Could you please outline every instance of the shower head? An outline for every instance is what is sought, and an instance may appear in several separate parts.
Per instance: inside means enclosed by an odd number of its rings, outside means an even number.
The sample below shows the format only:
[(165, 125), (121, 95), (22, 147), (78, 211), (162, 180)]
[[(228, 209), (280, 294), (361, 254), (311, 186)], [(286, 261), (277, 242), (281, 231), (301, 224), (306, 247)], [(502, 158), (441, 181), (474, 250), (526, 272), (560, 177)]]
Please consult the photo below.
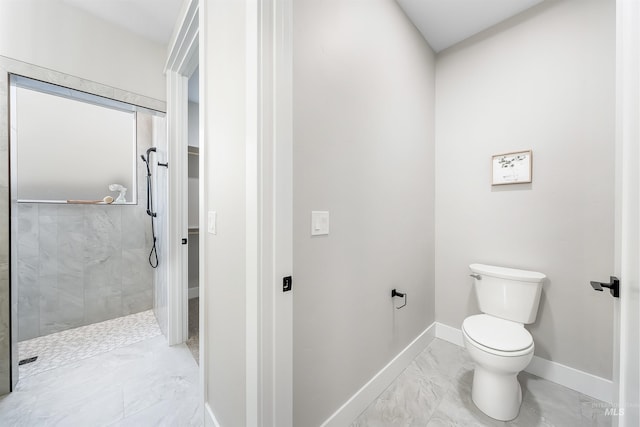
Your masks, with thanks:
[(146, 158), (144, 154), (140, 156), (142, 160), (146, 163), (147, 173), (148, 176), (151, 176), (150, 165), (150, 154), (151, 152), (155, 152), (157, 151), (156, 147), (152, 147), (146, 150)]

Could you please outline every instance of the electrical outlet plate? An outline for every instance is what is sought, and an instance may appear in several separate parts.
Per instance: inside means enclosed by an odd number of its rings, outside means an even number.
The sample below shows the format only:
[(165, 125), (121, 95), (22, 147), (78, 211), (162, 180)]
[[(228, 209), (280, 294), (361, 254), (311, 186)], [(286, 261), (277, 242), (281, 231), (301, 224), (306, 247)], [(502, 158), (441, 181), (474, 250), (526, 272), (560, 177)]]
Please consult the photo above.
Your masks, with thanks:
[(215, 211), (210, 211), (208, 212), (207, 223), (207, 229), (208, 233), (213, 234), (217, 234), (217, 212)]

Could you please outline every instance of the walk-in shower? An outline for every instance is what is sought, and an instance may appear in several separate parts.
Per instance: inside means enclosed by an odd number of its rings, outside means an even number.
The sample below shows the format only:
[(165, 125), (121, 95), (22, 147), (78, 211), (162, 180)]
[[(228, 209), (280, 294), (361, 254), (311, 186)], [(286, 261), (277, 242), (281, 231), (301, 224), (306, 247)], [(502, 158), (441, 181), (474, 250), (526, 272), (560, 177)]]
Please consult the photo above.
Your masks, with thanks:
[[(12, 347), (38, 349), (33, 340), (54, 343), (65, 339), (43, 339), (105, 321), (110, 321), (153, 310), (151, 317), (166, 320), (166, 301), (166, 268), (158, 272), (158, 250), (167, 234), (160, 229), (167, 224), (167, 172), (160, 160), (167, 159), (165, 113), (89, 93), (114, 93), (100, 85), (84, 81), (79, 83), (83, 91), (11, 74), (9, 89), (10, 118), (11, 208), (11, 292), (17, 294), (17, 303), (12, 309), (17, 327), (12, 333)], [(32, 372), (36, 363), (48, 364), (47, 355), (59, 353), (40, 350), (28, 350), (40, 353), (31, 355), (20, 351), (20, 358), (40, 357), (27, 368)], [(74, 78), (63, 75), (56, 83), (74, 82)], [(139, 100), (137, 95), (122, 93), (120, 98)], [(146, 170), (140, 163), (138, 153), (145, 153)], [(77, 161), (86, 157), (97, 158), (98, 162)], [(119, 345), (130, 341), (118, 339)], [(166, 323), (159, 328), (166, 332)]]

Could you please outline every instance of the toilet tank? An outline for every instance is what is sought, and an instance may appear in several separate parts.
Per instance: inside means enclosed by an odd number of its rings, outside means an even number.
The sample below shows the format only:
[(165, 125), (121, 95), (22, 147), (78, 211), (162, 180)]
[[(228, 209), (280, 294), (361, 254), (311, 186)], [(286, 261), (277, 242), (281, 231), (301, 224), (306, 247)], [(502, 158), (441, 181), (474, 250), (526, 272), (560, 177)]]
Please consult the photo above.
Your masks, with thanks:
[(535, 322), (537, 314), (543, 282), (546, 277), (543, 273), (481, 264), (471, 264), (469, 267), (474, 278), (476, 293), (480, 310), (484, 313), (508, 320), (526, 324)]

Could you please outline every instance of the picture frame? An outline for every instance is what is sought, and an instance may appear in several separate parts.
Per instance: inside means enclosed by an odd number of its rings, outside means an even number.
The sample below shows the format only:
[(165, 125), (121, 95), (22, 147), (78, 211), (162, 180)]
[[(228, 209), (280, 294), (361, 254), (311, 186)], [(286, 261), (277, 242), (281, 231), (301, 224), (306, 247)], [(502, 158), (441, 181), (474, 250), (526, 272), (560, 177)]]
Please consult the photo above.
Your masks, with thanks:
[(521, 151), (492, 155), (492, 186), (532, 183), (532, 150)]

